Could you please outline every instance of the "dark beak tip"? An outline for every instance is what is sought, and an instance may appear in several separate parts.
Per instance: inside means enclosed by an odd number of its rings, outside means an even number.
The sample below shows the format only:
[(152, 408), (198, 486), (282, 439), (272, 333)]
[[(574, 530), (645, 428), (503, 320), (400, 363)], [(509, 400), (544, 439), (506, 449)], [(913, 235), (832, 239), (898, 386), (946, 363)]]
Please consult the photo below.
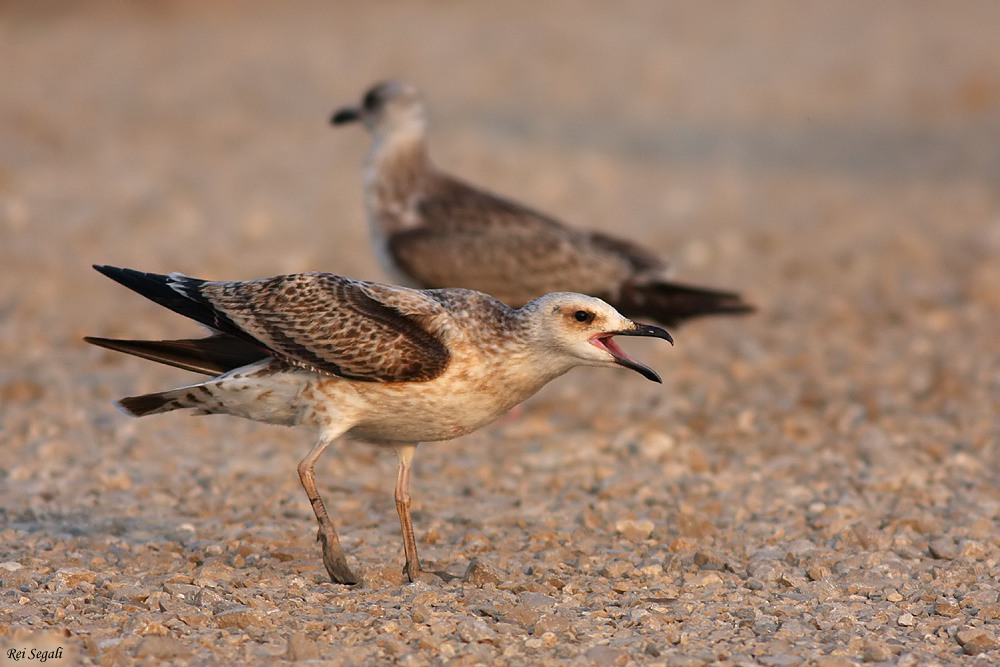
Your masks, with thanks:
[(334, 125), (341, 125), (359, 120), (360, 116), (357, 110), (350, 108), (345, 108), (337, 111), (331, 116), (330, 122)]

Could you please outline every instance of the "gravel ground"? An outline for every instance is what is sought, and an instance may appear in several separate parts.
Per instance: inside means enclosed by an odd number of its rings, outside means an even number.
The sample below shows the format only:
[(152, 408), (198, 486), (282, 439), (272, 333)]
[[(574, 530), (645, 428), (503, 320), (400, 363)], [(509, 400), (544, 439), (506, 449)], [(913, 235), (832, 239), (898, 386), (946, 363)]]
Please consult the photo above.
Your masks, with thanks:
[[(991, 0), (951, 6), (933, 2), (716, 4), (568, 2), (283, 4), (155, 2), (138, 3), (2, 3), (0, 10), (0, 588), (3, 660), (54, 650), (50, 664), (206, 664), (315, 660), (338, 664), (853, 665), (993, 664), (1000, 661), (1000, 97), (999, 5)], [(294, 471), (313, 434), (221, 417), (127, 419), (110, 405), (117, 397), (179, 385), (191, 375), (86, 346), (80, 336), (180, 337), (197, 333), (195, 326), (127, 292), (89, 269), (96, 262), (230, 280), (317, 269), (382, 280), (366, 244), (360, 166), (369, 140), (361, 130), (329, 128), (328, 114), (388, 75), (408, 79), (424, 89), (431, 115), (432, 153), (450, 170), (582, 225), (607, 228), (664, 251), (685, 280), (740, 288), (761, 308), (753, 317), (699, 321), (675, 331), (676, 348), (630, 340), (632, 353), (664, 374), (663, 387), (626, 372), (580, 368), (546, 388), (518, 414), (476, 434), (418, 451), (412, 488), (415, 523), (425, 565), (465, 576), (445, 584), (401, 584), (401, 542), (392, 499), (395, 456), (364, 444), (344, 443), (321, 458), (316, 473), (362, 587), (329, 584), (314, 540), (314, 519)]]

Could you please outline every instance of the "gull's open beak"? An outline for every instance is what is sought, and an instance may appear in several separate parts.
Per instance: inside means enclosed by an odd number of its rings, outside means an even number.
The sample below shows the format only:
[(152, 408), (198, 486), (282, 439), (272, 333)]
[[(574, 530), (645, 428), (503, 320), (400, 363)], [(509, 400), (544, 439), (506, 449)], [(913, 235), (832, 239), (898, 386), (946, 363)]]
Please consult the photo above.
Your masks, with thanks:
[(360, 120), (360, 112), (355, 108), (344, 108), (335, 112), (331, 119), (331, 124), (336, 125), (346, 124)]
[(662, 338), (673, 344), (673, 339), (667, 331), (657, 326), (636, 323), (633, 329), (610, 332), (599, 334), (591, 339), (591, 343), (611, 354), (619, 365), (636, 371), (651, 381), (662, 383), (660, 376), (650, 368), (632, 359), (620, 349), (613, 339), (615, 335), (628, 336), (637, 336)]

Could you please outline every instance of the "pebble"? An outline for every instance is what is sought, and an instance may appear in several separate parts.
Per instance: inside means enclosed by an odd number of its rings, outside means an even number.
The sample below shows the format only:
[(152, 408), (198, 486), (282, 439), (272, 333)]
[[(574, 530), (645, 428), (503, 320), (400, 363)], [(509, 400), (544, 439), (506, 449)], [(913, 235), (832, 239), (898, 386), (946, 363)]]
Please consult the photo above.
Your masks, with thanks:
[(143, 637), (137, 647), (134, 655), (136, 659), (153, 658), (161, 660), (184, 657), (190, 654), (192, 651), (179, 640), (173, 637), (152, 635)]
[(947, 537), (940, 537), (930, 542), (928, 546), (932, 556), (939, 559), (951, 560), (959, 556), (960, 552), (957, 544), (954, 539)]
[(961, 646), (964, 653), (968, 655), (977, 655), (998, 649), (997, 639), (995, 635), (987, 630), (982, 628), (967, 628), (958, 631), (955, 636), (956, 640)]
[(540, 612), (525, 605), (518, 605), (509, 610), (503, 617), (504, 621), (521, 627), (527, 629), (532, 629), (541, 617)]
[(567, 616), (560, 614), (542, 614), (535, 623), (532, 630), (533, 634), (538, 635), (547, 633), (558, 634), (562, 634), (570, 632), (573, 626), (572, 620)]
[(462, 578), (466, 582), (475, 586), (484, 586), (488, 584), (498, 585), (507, 579), (506, 573), (491, 563), (477, 558), (473, 558)]
[(879, 663), (891, 661), (894, 655), (892, 650), (886, 643), (875, 640), (871, 640), (864, 643), (862, 654), (862, 660), (865, 662), (875, 662)]
[(647, 519), (633, 520), (629, 519), (620, 521), (616, 524), (615, 528), (617, 532), (627, 539), (632, 540), (643, 540), (648, 539), (655, 529), (655, 524), (651, 521)]
[(634, 567), (631, 563), (623, 560), (616, 560), (607, 564), (602, 568), (601, 573), (605, 576), (611, 579), (617, 579), (626, 575), (632, 571)]
[(725, 566), (725, 561), (722, 555), (712, 549), (705, 548), (697, 550), (693, 557), (693, 561), (696, 566), (705, 570), (722, 570)]
[(461, 620), (456, 628), (456, 632), (460, 639), (467, 643), (471, 643), (496, 642), (496, 632), (492, 629), (480, 618), (467, 618)]
[(628, 664), (629, 656), (625, 651), (607, 646), (596, 646), (589, 649), (585, 652), (584, 657), (588, 664), (598, 667), (615, 667)]
[(213, 621), (216, 626), (223, 629), (230, 628), (236, 628), (245, 630), (253, 626), (263, 625), (263, 619), (259, 613), (252, 609), (243, 605), (239, 605), (214, 614)]
[(955, 617), (961, 615), (961, 610), (959, 605), (954, 599), (940, 599), (935, 604), (935, 613), (942, 616), (949, 617)]
[(378, 589), (386, 587), (397, 587), (403, 584), (405, 578), (402, 567), (397, 564), (377, 563), (363, 565), (356, 570), (361, 587), (365, 589)]
[(57, 591), (69, 589), (78, 588), (85, 584), (93, 584), (97, 576), (96, 572), (76, 567), (65, 567), (56, 571), (48, 583), (49, 587)]

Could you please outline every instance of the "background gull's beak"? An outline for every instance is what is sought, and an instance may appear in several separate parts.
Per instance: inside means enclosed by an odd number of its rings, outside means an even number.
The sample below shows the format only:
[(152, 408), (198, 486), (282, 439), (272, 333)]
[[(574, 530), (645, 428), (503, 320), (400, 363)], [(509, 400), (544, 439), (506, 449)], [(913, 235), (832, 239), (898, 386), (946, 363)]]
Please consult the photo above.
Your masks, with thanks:
[(331, 124), (336, 125), (346, 124), (360, 120), (360, 112), (355, 108), (344, 108), (335, 112), (331, 119)]

